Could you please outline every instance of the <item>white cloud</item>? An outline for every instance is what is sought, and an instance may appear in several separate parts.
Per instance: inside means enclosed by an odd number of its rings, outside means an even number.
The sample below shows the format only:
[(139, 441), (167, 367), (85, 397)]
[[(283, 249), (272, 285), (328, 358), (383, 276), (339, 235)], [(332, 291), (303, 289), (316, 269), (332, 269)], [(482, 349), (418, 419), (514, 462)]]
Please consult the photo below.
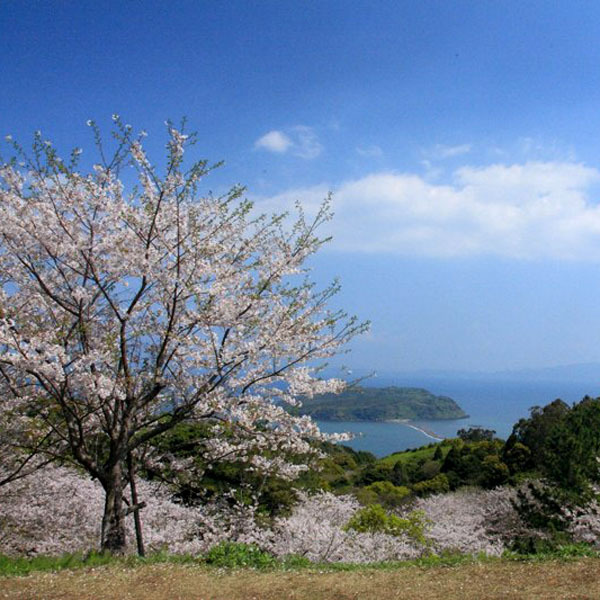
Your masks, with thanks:
[(273, 130), (264, 135), (255, 142), (254, 147), (276, 153), (283, 154), (288, 152), (298, 157), (305, 159), (313, 159), (320, 155), (323, 149), (313, 128), (303, 125), (299, 125), (289, 129), (285, 132), (278, 130)]
[(268, 197), (258, 197), (256, 196), (251, 198), (255, 203), (255, 209), (257, 213), (262, 213), (271, 214), (289, 211), (293, 214), (294, 205), (297, 200), (301, 201), (302, 207), (308, 218), (313, 217), (317, 214), (319, 207), (331, 191), (332, 187), (325, 184), (322, 184), (308, 188), (299, 188), (287, 190), (280, 194)]
[[(442, 185), (431, 182), (416, 174), (376, 173), (334, 187), (334, 208), (336, 215), (330, 226), (334, 239), (331, 247), (339, 251), (372, 252), (441, 257), (492, 255), (523, 259), (543, 258), (600, 260), (600, 206), (590, 198), (592, 187), (600, 181), (600, 171), (580, 164), (564, 162), (531, 162), (517, 165), (496, 164), (484, 167), (465, 166), (455, 171), (451, 183)], [(321, 185), (306, 189), (292, 190), (269, 200), (265, 205), (275, 210), (283, 210), (291, 205), (291, 199), (301, 201), (310, 215), (327, 193), (327, 186)]]
[(297, 156), (307, 159), (313, 159), (320, 155), (322, 151), (322, 146), (320, 143), (316, 134), (312, 128), (305, 126), (297, 126), (292, 129), (292, 134), (294, 137), (293, 153)]
[(262, 149), (276, 153), (285, 153), (292, 144), (292, 140), (283, 132), (276, 130), (272, 130), (257, 140), (254, 145), (256, 149)]

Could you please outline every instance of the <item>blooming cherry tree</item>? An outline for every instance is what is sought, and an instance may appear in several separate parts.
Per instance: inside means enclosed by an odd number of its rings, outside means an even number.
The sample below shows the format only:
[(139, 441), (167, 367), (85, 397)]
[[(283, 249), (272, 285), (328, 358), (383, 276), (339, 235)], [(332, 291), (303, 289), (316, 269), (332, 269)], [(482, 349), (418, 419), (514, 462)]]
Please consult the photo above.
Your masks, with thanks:
[[(135, 498), (128, 509), (122, 496), (140, 460), (159, 459), (149, 453), (149, 443), (182, 422), (205, 422), (211, 424), (211, 436), (200, 450), (209, 459), (243, 458), (255, 469), (277, 469), (280, 474), (294, 476), (298, 465), (289, 465), (280, 457), (309, 452), (308, 439), (322, 436), (310, 418), (293, 416), (284, 407), (298, 402), (298, 396), (343, 389), (341, 380), (320, 380), (317, 367), (366, 326), (327, 305), (338, 289), (337, 282), (319, 292), (308, 279), (305, 261), (325, 243), (316, 231), (331, 215), (327, 200), (314, 218), (308, 221), (300, 210), (296, 221), (288, 226), (284, 215), (255, 217), (250, 203), (242, 199), (243, 189), (236, 187), (223, 196), (200, 193), (200, 183), (211, 169), (205, 160), (186, 166), (183, 151), (195, 140), (168, 123), (167, 161), (162, 174), (151, 163), (138, 136), (115, 115), (116, 152), (107, 158), (96, 126), (92, 121), (101, 160), (88, 174), (81, 171), (78, 149), (67, 162), (60, 159), (52, 145), (36, 133), (31, 157), (13, 142), (16, 158), (0, 166), (0, 415), (4, 436), (15, 422), (20, 428), (18, 461), (30, 461), (33, 454), (75, 463), (99, 481), (104, 491), (101, 548), (120, 553), (126, 546), (125, 514), (140, 507)], [(122, 170), (130, 165), (136, 169), (137, 185), (130, 185)]]

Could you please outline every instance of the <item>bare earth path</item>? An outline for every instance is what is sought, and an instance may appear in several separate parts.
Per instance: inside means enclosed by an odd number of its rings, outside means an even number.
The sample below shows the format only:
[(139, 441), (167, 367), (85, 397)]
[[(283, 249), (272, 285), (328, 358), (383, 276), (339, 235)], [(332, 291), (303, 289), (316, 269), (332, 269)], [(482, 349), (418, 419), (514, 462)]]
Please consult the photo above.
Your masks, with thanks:
[(409, 567), (386, 571), (369, 569), (347, 572), (323, 572), (304, 570), (293, 572), (258, 572), (249, 570), (223, 571), (197, 566), (165, 564), (133, 568), (107, 567), (50, 573), (38, 573), (25, 577), (0, 578), (0, 599), (23, 600), (287, 600), (383, 600), (387, 599), (410, 600), (511, 600), (515, 599), (574, 600), (600, 600), (600, 559), (583, 559), (575, 562), (549, 562), (536, 563), (494, 562), (450, 567)]

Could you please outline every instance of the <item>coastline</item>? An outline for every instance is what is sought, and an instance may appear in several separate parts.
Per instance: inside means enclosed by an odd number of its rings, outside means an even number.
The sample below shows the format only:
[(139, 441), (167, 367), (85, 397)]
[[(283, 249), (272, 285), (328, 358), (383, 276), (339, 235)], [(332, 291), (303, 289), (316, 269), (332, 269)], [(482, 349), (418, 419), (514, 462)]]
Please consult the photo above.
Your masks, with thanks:
[(427, 437), (436, 441), (442, 441), (446, 438), (440, 436), (434, 432), (430, 430), (420, 427), (414, 424), (408, 419), (392, 419), (385, 422), (389, 422), (398, 423), (404, 425), (413, 429), (421, 433)]

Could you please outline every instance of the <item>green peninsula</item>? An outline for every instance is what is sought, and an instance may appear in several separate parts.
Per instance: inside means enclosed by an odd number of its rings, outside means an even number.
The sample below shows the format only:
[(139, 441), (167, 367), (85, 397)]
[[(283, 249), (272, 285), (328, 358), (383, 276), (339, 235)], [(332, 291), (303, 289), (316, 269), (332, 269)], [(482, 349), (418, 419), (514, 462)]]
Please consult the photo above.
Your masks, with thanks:
[(437, 396), (422, 388), (398, 387), (393, 386), (380, 388), (353, 386), (338, 394), (323, 394), (310, 399), (304, 399), (303, 404), (298, 410), (299, 414), (308, 415), (316, 419), (338, 421), (367, 421), (461, 419), (469, 417), (454, 400), (446, 396)]

